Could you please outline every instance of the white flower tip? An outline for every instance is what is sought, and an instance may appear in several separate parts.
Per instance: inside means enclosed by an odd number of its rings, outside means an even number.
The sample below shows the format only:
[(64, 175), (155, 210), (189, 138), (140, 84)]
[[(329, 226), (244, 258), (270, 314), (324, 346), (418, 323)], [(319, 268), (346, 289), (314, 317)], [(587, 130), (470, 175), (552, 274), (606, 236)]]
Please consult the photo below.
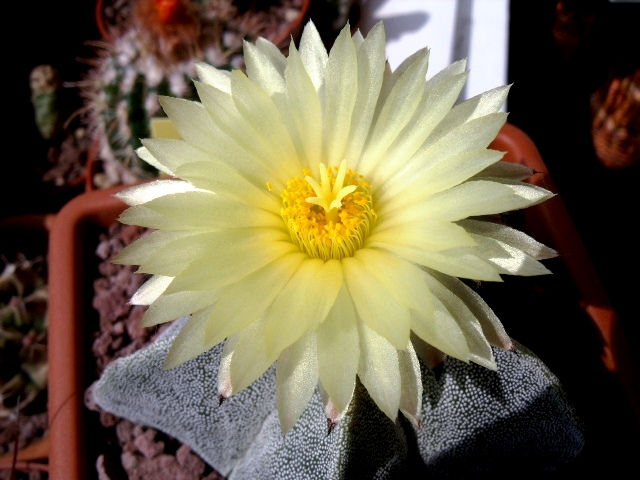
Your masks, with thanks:
[(415, 414), (408, 412), (404, 410), (400, 410), (406, 418), (413, 424), (416, 429), (421, 429), (422, 412), (419, 411)]

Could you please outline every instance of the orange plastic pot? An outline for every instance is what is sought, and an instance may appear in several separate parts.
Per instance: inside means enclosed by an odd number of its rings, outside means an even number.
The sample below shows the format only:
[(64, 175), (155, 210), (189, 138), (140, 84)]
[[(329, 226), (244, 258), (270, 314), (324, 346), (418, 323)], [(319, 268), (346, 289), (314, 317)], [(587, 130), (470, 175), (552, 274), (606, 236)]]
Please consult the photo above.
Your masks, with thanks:
[[(50, 369), (49, 411), (50, 415), (50, 480), (77, 480), (89, 477), (86, 450), (90, 435), (83, 423), (84, 393), (91, 381), (83, 377), (84, 313), (91, 300), (88, 291), (91, 287), (83, 262), (85, 248), (95, 248), (96, 243), (89, 243), (82, 235), (97, 227), (106, 231), (126, 206), (112, 195), (122, 187), (116, 187), (105, 190), (88, 191), (71, 200), (58, 214), (52, 229), (49, 243), (50, 321), (49, 345)], [(639, 397), (637, 393), (638, 377), (631, 367), (628, 345), (620, 333), (617, 318), (580, 238), (560, 196), (556, 195), (552, 199), (524, 210), (527, 232), (560, 252), (581, 297), (581, 304), (601, 334), (602, 344), (602, 361), (608, 370), (619, 377), (640, 420)], [(526, 165), (541, 173), (531, 180), (555, 192), (556, 188), (537, 149), (529, 137), (514, 125), (506, 124), (490, 147), (507, 152), (505, 160)]]

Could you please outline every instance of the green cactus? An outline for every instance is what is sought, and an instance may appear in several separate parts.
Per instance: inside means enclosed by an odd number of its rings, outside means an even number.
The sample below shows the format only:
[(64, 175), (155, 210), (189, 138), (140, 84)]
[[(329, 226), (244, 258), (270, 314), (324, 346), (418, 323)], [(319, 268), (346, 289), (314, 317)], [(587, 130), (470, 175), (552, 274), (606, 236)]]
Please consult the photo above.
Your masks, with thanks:
[(287, 22), (299, 14), (303, 4), (302, 0), (261, 2), (232, 0), (198, 0), (163, 2), (172, 5), (173, 11), (158, 11), (160, 3), (150, 0), (139, 0), (135, 2), (119, 2), (119, 10), (110, 14), (117, 15), (120, 22), (111, 22), (107, 40), (95, 43), (96, 57), (89, 61), (92, 66), (84, 79), (77, 83), (85, 104), (84, 109), (89, 132), (98, 145), (101, 170), (92, 179), (99, 189), (118, 184), (128, 184), (158, 175), (157, 171), (138, 159), (134, 151), (140, 146), (140, 138), (151, 137), (151, 118), (164, 115), (158, 102), (159, 94), (188, 99), (196, 99), (192, 79), (196, 77), (195, 62), (205, 61), (219, 68), (243, 68), (242, 46), (243, 40), (253, 41), (259, 36), (268, 36), (268, 29)]

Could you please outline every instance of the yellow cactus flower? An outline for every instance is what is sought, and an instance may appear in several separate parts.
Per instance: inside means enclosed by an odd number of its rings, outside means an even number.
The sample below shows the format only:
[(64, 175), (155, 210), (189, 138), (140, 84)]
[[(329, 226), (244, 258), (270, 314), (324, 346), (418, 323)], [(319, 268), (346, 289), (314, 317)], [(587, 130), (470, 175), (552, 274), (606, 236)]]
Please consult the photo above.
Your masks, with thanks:
[(462, 279), (501, 281), (501, 275), (536, 275), (550, 273), (539, 261), (556, 253), (518, 230), (496, 222), (496, 214), (527, 207), (551, 197), (550, 191), (524, 182), (532, 170), (502, 161), (503, 153), (488, 148), (508, 116), (501, 110), (510, 86), (502, 86), (455, 105), (467, 77), (466, 61), (457, 61), (426, 81), (429, 49), (418, 50), (392, 72), (386, 59), (384, 24), (378, 23), (365, 37), (345, 26), (328, 53), (312, 21), (304, 28), (298, 48), (292, 43), (287, 58), (265, 38), (244, 46), (246, 72), (218, 70), (204, 63), (197, 65), (199, 81), (195, 81), (200, 102), (164, 97), (160, 103), (181, 137), (145, 139), (137, 155), (171, 177), (130, 187), (117, 194), (129, 207), (119, 221), (154, 230), (122, 251), (115, 262), (135, 265), (150, 278), (131, 299), (134, 304), (149, 305), (142, 323), (147, 327), (185, 316), (191, 316), (173, 343), (165, 367), (174, 368), (225, 341), (218, 381), (219, 394), (225, 399), (248, 386), (276, 363), (277, 408), (284, 433), (296, 423), (317, 386), (321, 391), (329, 420), (337, 422), (349, 407), (358, 378), (381, 410), (394, 421), (400, 411), (417, 425), (420, 419), (422, 386), (418, 356), (437, 352), (495, 369), (492, 347), (508, 349), (513, 346), (496, 315)]

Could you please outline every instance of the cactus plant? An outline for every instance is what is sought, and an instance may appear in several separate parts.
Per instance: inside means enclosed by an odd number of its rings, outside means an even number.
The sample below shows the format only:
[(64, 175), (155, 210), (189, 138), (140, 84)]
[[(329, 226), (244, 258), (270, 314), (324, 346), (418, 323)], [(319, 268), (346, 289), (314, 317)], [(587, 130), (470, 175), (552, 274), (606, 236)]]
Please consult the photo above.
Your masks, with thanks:
[(14, 418), (16, 410), (28, 413), (28, 407), (39, 399), (46, 390), (47, 382), (47, 323), (48, 291), (45, 271), (44, 258), (27, 259), (23, 254), (18, 254), (14, 262), (6, 262), (0, 275), (0, 368), (0, 398), (2, 402), (0, 406), (0, 418)]
[(219, 68), (243, 68), (242, 48), (243, 40), (253, 41), (259, 36), (267, 37), (282, 47), (288, 43), (288, 29), (306, 10), (308, 2), (301, 0), (271, 0), (267, 2), (239, 0), (116, 0), (107, 5), (99, 5), (101, 29), (105, 38), (101, 41), (92, 43), (96, 53), (95, 58), (86, 60), (91, 67), (84, 78), (76, 84), (84, 101), (84, 113), (90, 134), (98, 145), (102, 171), (95, 174), (93, 181), (100, 188), (130, 183), (157, 175), (156, 171), (137, 158), (134, 150), (140, 146), (139, 139), (152, 135), (151, 121), (154, 117), (163, 116), (157, 97), (163, 95), (192, 99), (196, 93), (190, 79), (195, 77), (195, 62), (205, 61)]

